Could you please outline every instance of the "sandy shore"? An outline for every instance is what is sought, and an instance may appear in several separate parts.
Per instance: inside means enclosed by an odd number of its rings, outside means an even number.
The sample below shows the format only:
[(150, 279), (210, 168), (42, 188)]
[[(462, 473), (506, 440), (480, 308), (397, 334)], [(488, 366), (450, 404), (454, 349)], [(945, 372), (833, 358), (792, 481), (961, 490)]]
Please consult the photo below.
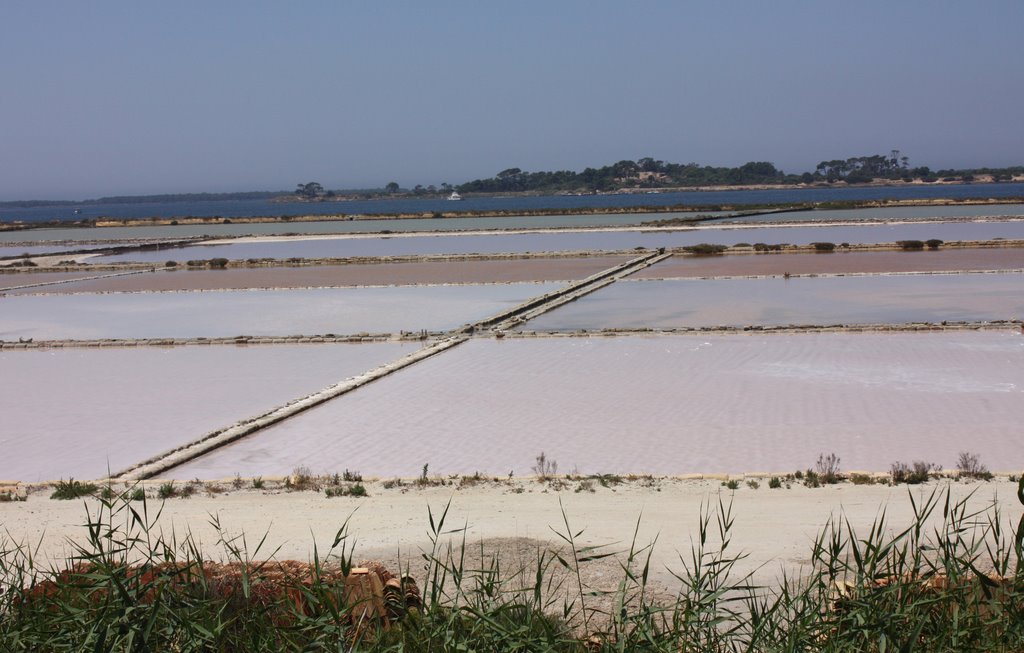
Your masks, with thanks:
[[(1007, 525), (1016, 523), (1022, 512), (1015, 495), (1016, 485), (1004, 479), (988, 482), (934, 481), (922, 486), (853, 485), (849, 483), (812, 489), (793, 483), (790, 488), (770, 489), (763, 478), (756, 490), (742, 483), (737, 491), (726, 490), (718, 480), (656, 479), (632, 481), (606, 487), (592, 481), (592, 490), (576, 491), (581, 482), (569, 481), (561, 492), (529, 478), (459, 487), (458, 480), (441, 487), (385, 489), (380, 481), (366, 483), (369, 498), (327, 498), (323, 492), (248, 489), (216, 494), (200, 489), (191, 498), (166, 500), (159, 524), (165, 535), (190, 531), (202, 544), (206, 558), (219, 559), (225, 554), (210, 523), (215, 515), (228, 535), (245, 534), (250, 548), (267, 535), (260, 558), (276, 551), (277, 558), (308, 560), (315, 544), (323, 551), (328, 549), (338, 528), (348, 517), (357, 557), (396, 560), (400, 553), (416, 574), (422, 561), (417, 554), (429, 545), (428, 505), (436, 517), (451, 500), (445, 530), (465, 528), (467, 542), (504, 550), (559, 543), (554, 531), (565, 532), (562, 508), (583, 545), (613, 543), (613, 551), (627, 550), (639, 518), (638, 543), (645, 544), (657, 539), (651, 568), (655, 579), (672, 588), (674, 583), (669, 570), (681, 568), (679, 554), (687, 555), (695, 538), (702, 505), (731, 500), (735, 522), (732, 550), (748, 554), (738, 567), (764, 583), (775, 579), (781, 571), (798, 572), (809, 564), (812, 540), (830, 518), (847, 520), (857, 529), (868, 529), (884, 508), (889, 528), (896, 530), (910, 522), (913, 512), (908, 492), (918, 500), (932, 492), (949, 489), (954, 500), (973, 494), (972, 505), (979, 510), (997, 504)], [(3, 539), (37, 546), (37, 560), (56, 561), (72, 554), (71, 541), (84, 541), (86, 509), (96, 510), (97, 500), (54, 501), (43, 490), (30, 494), (26, 502), (0, 503)], [(616, 564), (606, 565), (608, 584), (618, 580)], [(160, 501), (149, 499), (151, 513)], [(149, 496), (155, 495), (155, 485), (149, 485)], [(230, 490), (229, 480), (219, 485)]]

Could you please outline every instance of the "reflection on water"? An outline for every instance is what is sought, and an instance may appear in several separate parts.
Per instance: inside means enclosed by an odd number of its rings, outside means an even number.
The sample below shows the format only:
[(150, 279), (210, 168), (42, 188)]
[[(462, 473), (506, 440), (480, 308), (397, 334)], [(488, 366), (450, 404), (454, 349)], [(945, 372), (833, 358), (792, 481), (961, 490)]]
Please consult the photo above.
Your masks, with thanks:
[(1024, 337), (1007, 331), (933, 334), (815, 334), (475, 340), (170, 471), (167, 476), (182, 479), (285, 474), (302, 464), (321, 474), (347, 468), (378, 476), (414, 476), (426, 461), (439, 473), (527, 474), (541, 450), (561, 468), (587, 473), (785, 472), (812, 466), (819, 452), (836, 452), (844, 469), (887, 470), (892, 462), (923, 457), (950, 468), (969, 435), (969, 448), (1000, 469), (1019, 469), (1024, 463), (1019, 427), (1024, 390)]
[(886, 225), (840, 226), (759, 227), (733, 229), (703, 228), (681, 231), (554, 232), (550, 233), (345, 238), (290, 240), (267, 242), (243, 242), (220, 245), (200, 245), (177, 249), (140, 252), (90, 259), (95, 263), (122, 261), (162, 262), (171, 259), (180, 260), (221, 257), (237, 260), (252, 258), (331, 258), (482, 253), (480, 254), (596, 250), (623, 250), (635, 248), (679, 247), (703, 243), (736, 244), (742, 242), (805, 244), (818, 241), (856, 244), (893, 242), (899, 240), (936, 238), (947, 241), (961, 240), (1024, 239), (1024, 220), (1018, 221), (971, 223), (937, 223)]
[(38, 340), (64, 339), (230, 337), (244, 334), (249, 336), (378, 333), (427, 330), (432, 331), (447, 330), (482, 318), (558, 288), (561, 284), (513, 284), (422, 287), (340, 288), (297, 290), (254, 290), (195, 292), (8, 296), (1, 299), (0, 340), (31, 338)]
[(419, 347), (410, 343), (376, 343), (368, 344), (182, 347), (172, 348), (132, 348), (0, 351), (0, 412), (4, 416), (0, 434), (0, 478), (34, 482), (63, 478), (96, 479), (200, 437), (208, 432), (257, 415), (395, 359)]
[(1024, 274), (967, 274), (798, 278), (637, 281), (623, 280), (527, 322), (521, 329), (542, 331), (614, 328), (666, 328), (679, 327), (819, 325), (999, 320), (1024, 319)]

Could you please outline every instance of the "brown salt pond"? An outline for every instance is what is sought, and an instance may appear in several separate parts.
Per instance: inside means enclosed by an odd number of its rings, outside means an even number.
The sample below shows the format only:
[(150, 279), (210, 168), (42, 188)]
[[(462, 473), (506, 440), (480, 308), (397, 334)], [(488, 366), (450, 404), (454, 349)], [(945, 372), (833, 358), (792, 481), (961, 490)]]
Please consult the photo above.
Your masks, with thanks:
[(512, 283), (534, 281), (569, 281), (586, 277), (624, 262), (628, 257), (570, 257), (451, 261), (407, 262), (292, 267), (232, 268), (221, 270), (159, 270), (155, 272), (34, 288), (35, 292), (57, 293), (167, 291), (190, 290), (329, 287), (470, 283)]
[(0, 435), (0, 478), (31, 482), (64, 478), (99, 478), (244, 419), (250, 418), (416, 350), (417, 344), (392, 342), (359, 344), (175, 347), (0, 351), (0, 414), (4, 415)]
[(771, 335), (697, 335), (475, 340), (164, 473), (169, 478), (221, 478), (233, 475), (280, 475), (303, 465), (320, 474), (347, 469), (378, 476), (416, 476), (425, 463), (436, 473), (527, 475), (541, 451), (559, 463), (559, 470), (592, 473), (780, 472), (812, 467), (820, 453), (836, 452), (844, 469), (887, 470), (894, 461), (927, 460), (950, 468), (961, 450), (975, 451), (993, 469), (1024, 467), (1024, 450), (1020, 446), (1020, 422), (1024, 412), (1024, 337), (1017, 331), (907, 334), (843, 333)]
[(967, 248), (914, 251), (887, 251), (773, 254), (738, 254), (715, 256), (676, 256), (631, 275), (631, 279), (683, 278), (713, 276), (749, 276), (795, 274), (838, 274), (861, 273), (993, 270), (1011, 270), (1024, 269), (1024, 248)]
[[(56, 284), (75, 279), (83, 279), (105, 274), (101, 272), (79, 271), (77, 272), (32, 272), (0, 274), (0, 293), (7, 294), (20, 294), (30, 292), (38, 292), (44, 289), (49, 284)], [(59, 286), (53, 286), (53, 288), (59, 288)]]

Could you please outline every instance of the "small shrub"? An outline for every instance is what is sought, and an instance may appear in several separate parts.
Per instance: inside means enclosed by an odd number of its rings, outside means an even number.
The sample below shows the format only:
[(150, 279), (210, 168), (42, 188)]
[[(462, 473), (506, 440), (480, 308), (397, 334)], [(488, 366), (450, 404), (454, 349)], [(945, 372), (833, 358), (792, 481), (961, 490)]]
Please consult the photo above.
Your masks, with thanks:
[(146, 497), (144, 489), (141, 487), (137, 487), (129, 493), (129, 499), (132, 501), (143, 501)]
[(803, 483), (806, 487), (813, 488), (819, 488), (822, 484), (819, 474), (815, 471), (810, 469), (803, 473)]
[(958, 478), (962, 478), (990, 481), (994, 476), (980, 460), (978, 454), (969, 452), (960, 452), (957, 465)]
[(732, 246), (735, 248), (747, 248), (751, 247), (750, 243), (740, 242), (742, 243), (737, 243)]
[(253, 489), (263, 489), (265, 484), (262, 477), (256, 477), (252, 479), (251, 484)]
[(939, 248), (945, 242), (939, 239), (930, 239), (925, 241), (925, 245), (930, 249), (934, 250)]
[(363, 478), (360, 472), (356, 471), (352, 471), (345, 469), (342, 475), (342, 479), (347, 482), (362, 482)]
[(771, 489), (780, 489), (782, 486), (782, 481), (778, 476), (774, 476), (769, 479), (768, 487)]
[(177, 261), (173, 260), (169, 260), (165, 262), (164, 267), (169, 268), (173, 268), (178, 266), (178, 265)]
[(365, 497), (369, 496), (367, 491), (365, 487), (362, 483), (357, 482), (349, 488), (348, 495), (354, 497)]
[(836, 454), (832, 453), (826, 455), (821, 453), (817, 461), (815, 470), (822, 484), (836, 484), (841, 480), (840, 469), (840, 459)]
[(543, 450), (535, 459), (535, 463), (531, 468), (534, 473), (541, 482), (546, 481), (552, 476), (556, 474), (558, 465), (556, 460), (548, 459)]
[(721, 482), (723, 486), (730, 490), (735, 490), (739, 489), (739, 481), (735, 479), (729, 479), (731, 480)]
[(318, 491), (320, 488), (310, 470), (307, 466), (299, 466), (294, 469), (292, 475), (286, 480), (286, 488), (299, 491), (308, 490)]
[(623, 479), (620, 475), (614, 474), (601, 474), (591, 477), (595, 480), (603, 487), (608, 488), (614, 485), (618, 485), (622, 483)]
[(831, 252), (835, 250), (835, 244), (830, 242), (814, 242), (810, 245), (818, 252)]
[(330, 498), (337, 497), (367, 497), (368, 493), (364, 485), (360, 483), (357, 483), (353, 485), (345, 487), (331, 487), (325, 488), (325, 495)]
[(477, 485), (485, 480), (479, 471), (477, 471), (471, 476), (462, 476), (460, 480), (459, 487), (471, 487)]
[(383, 481), (383, 487), (386, 489), (392, 489), (396, 487), (404, 487), (404, 482), (399, 478)]
[(50, 498), (57, 500), (66, 500), (75, 499), (86, 496), (90, 496), (96, 493), (98, 488), (95, 484), (89, 483), (84, 483), (71, 478), (67, 481), (60, 480), (56, 486)]
[(755, 479), (750, 479), (746, 481), (746, 484), (749, 488), (754, 490), (759, 489), (760, 485), (760, 483)]
[(237, 474), (232, 481), (232, 487), (237, 490), (242, 488), (243, 484), (243, 480), (239, 474)]
[(691, 254), (698, 255), (715, 255), (722, 254), (727, 248), (727, 246), (719, 244), (700, 243), (692, 246), (684, 247), (683, 250)]
[(208, 265), (211, 269), (225, 269), (228, 263), (228, 259), (220, 257), (209, 260)]
[(855, 485), (871, 485), (876, 483), (875, 477), (865, 474), (852, 474), (848, 479)]
[(178, 495), (178, 490), (175, 486), (173, 480), (168, 482), (164, 483), (158, 488), (157, 496), (161, 499), (166, 499), (174, 497)]
[(901, 240), (896, 243), (901, 249), (905, 251), (920, 250), (924, 248), (925, 244), (923, 241), (917, 240)]
[(893, 463), (890, 470), (891, 481), (894, 485), (902, 483), (909, 484), (920, 484), (926, 482), (930, 479), (933, 472), (939, 471), (939, 465), (922, 461), (915, 461), (910, 465), (900, 462)]

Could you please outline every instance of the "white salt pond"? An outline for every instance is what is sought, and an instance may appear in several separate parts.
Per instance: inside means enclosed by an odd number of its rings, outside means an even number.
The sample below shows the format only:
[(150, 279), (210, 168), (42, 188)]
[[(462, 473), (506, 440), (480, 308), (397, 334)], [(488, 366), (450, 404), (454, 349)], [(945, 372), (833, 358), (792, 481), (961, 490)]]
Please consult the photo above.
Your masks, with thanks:
[(644, 230), (482, 234), (315, 238), (250, 241), (211, 245), (196, 245), (183, 248), (133, 252), (90, 259), (94, 263), (124, 262), (128, 261), (162, 263), (168, 260), (206, 259), (220, 257), (236, 260), (252, 258), (330, 258), (421, 255), (472, 254), (605, 250), (617, 251), (635, 248), (681, 247), (704, 243), (732, 245), (743, 242), (806, 244), (817, 242), (864, 244), (887, 243), (911, 239), (926, 240), (934, 238), (946, 241), (966, 240), (1017, 239), (1024, 238), (1024, 220), (984, 222), (931, 222), (837, 226), (836, 225), (714, 228), (705, 226), (677, 231), (648, 231)]
[(451, 329), (489, 316), (562, 286), (556, 283), (517, 283), (513, 284), (331, 288), (294, 290), (252, 290), (54, 295), (17, 295), (0, 298), (0, 340), (31, 338), (38, 340), (74, 339), (266, 336), (384, 333), (425, 330), (436, 331)]
[(941, 274), (743, 279), (680, 279), (649, 281), (623, 280), (522, 324), (522, 331), (567, 331), (613, 328), (667, 328), (680, 327), (817, 325), (1012, 320), (1024, 318), (1024, 275), (1017, 273), (990, 274)]
[(812, 467), (820, 453), (836, 452), (845, 470), (887, 470), (894, 461), (926, 460), (951, 468), (961, 450), (976, 452), (993, 470), (1020, 469), (1024, 464), (1019, 428), (1024, 411), (1024, 335), (1009, 331), (900, 334), (697, 335), (501, 340), (474, 340), (163, 474), (180, 479), (287, 474), (300, 465), (323, 474), (348, 469), (376, 476), (416, 476), (425, 463), (436, 473), (528, 474), (539, 452), (559, 463), (559, 471), (589, 473), (780, 472)]
[(0, 414), (3, 420), (0, 429), (0, 478), (32, 482), (72, 477), (83, 479), (99, 478), (241, 420), (247, 419), (398, 358), (419, 347), (410, 343), (239, 346), (34, 350), (0, 351)]

